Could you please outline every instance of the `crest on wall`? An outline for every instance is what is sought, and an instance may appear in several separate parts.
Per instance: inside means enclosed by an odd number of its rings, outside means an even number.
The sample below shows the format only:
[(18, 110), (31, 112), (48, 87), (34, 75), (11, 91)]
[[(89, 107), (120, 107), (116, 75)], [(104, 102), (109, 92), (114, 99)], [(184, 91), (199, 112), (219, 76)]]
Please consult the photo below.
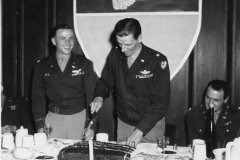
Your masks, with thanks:
[(74, 0), (74, 27), (77, 38), (86, 57), (91, 60), (94, 64), (95, 69), (98, 75), (100, 76), (107, 57), (112, 47), (111, 39), (113, 30), (116, 23), (120, 20), (126, 18), (134, 18), (140, 21), (142, 29), (142, 42), (147, 46), (162, 53), (167, 56), (170, 69), (171, 79), (173, 78), (184, 64), (191, 52), (196, 42), (200, 32), (202, 12), (202, 0)]

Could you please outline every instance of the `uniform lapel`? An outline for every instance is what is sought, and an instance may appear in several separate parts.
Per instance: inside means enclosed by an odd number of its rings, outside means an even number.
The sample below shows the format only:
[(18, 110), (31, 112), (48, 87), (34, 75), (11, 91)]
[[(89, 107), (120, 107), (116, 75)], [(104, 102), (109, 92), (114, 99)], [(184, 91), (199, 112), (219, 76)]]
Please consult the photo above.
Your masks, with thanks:
[(62, 73), (62, 72), (59, 66), (57, 61), (56, 56), (54, 53), (50, 58), (49, 64), (48, 68), (49, 66), (50, 70), (51, 70), (55, 73), (59, 75), (63, 74)]
[(127, 62), (127, 57), (122, 53), (120, 53), (119, 59), (119, 63), (125, 72), (130, 75), (139, 70), (143, 70), (146, 62), (145, 63), (146, 59), (146, 54), (144, 50), (145, 50), (145, 46), (143, 45), (142, 44), (142, 49), (136, 60), (134, 62), (130, 68), (129, 70)]
[(140, 70), (140, 71), (143, 70), (146, 63), (147, 58), (146, 55), (147, 53), (143, 50), (145, 50), (145, 47), (142, 43), (142, 49), (140, 53), (134, 62), (129, 70), (129, 73), (132, 73), (137, 71)]
[(64, 71), (62, 75), (63, 76), (65, 76), (72, 73), (72, 63), (75, 63), (73, 56), (74, 56), (72, 52), (71, 54), (68, 61)]
[(229, 119), (228, 115), (229, 116), (228, 114), (231, 114), (227, 112), (229, 111), (226, 105), (224, 104), (225, 105), (221, 108), (223, 109), (221, 110), (219, 115), (218, 118), (216, 125), (219, 126), (221, 126), (221, 124), (226, 124), (224, 123), (228, 122), (228, 117)]
[(119, 61), (118, 62), (125, 72), (127, 73), (129, 69), (127, 63), (127, 57), (122, 53), (120, 53), (119, 57)]

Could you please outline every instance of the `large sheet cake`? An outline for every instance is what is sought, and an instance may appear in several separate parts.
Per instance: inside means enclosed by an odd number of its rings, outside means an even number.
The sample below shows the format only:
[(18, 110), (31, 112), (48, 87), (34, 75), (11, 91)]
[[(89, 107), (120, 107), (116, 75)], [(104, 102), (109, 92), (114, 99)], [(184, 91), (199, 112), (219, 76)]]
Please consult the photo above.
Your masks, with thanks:
[[(131, 153), (136, 149), (129, 146), (120, 144), (111, 143), (107, 143), (95, 141), (93, 141), (93, 148), (94, 160), (130, 160), (131, 154)], [(66, 147), (61, 150), (58, 156), (58, 160), (89, 160), (89, 146), (88, 141), (81, 141), (83, 142), (78, 142), (72, 145)]]

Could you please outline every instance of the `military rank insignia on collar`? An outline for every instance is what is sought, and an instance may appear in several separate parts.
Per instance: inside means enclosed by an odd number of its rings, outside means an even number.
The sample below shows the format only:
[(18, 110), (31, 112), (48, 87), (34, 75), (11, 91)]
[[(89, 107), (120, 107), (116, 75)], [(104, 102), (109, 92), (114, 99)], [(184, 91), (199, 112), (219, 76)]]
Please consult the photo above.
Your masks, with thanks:
[(12, 105), (10, 106), (9, 106), (11, 110), (16, 110), (17, 105), (16, 107), (16, 105)]
[(165, 62), (164, 60), (161, 64), (161, 68), (164, 69), (166, 68), (167, 64), (166, 60)]

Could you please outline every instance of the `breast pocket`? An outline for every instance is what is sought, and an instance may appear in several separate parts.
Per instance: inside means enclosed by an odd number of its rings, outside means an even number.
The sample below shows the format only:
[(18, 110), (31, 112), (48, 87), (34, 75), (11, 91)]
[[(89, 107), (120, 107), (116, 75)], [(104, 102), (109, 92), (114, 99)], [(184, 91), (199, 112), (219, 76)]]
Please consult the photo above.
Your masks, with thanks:
[(71, 77), (69, 79), (69, 83), (70, 83), (77, 86), (81, 86), (83, 84), (84, 74), (80, 74), (82, 75), (71, 75)]
[(48, 95), (50, 94), (54, 94), (56, 92), (56, 88), (59, 87), (59, 82), (58, 84), (57, 77), (58, 79), (57, 75), (51, 74), (53, 75), (47, 74), (46, 73), (44, 78), (46, 83), (46, 91)]
[(150, 93), (152, 89), (153, 80), (153, 76), (147, 76), (143, 75), (145, 76), (136, 76), (136, 81), (138, 85), (138, 89), (141, 94), (142, 95), (149, 96)]

